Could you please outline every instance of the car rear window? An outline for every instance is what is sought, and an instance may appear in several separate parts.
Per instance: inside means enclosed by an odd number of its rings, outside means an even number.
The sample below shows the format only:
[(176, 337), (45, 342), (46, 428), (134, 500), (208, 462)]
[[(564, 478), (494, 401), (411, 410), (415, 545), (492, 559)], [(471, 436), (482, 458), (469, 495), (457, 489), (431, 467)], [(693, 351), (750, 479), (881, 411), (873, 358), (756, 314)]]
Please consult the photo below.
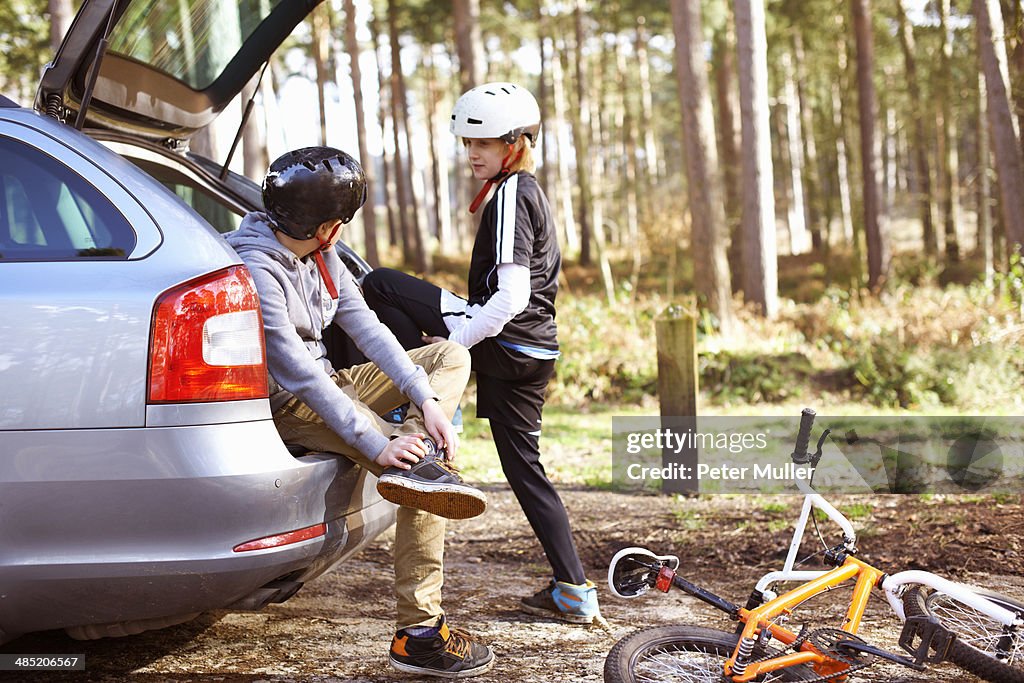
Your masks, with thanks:
[(140, 61), (184, 82), (196, 90), (203, 90), (215, 81), (256, 28), (282, 0), (192, 0), (188, 2), (169, 2), (165, 0), (137, 0), (129, 5), (115, 27), (110, 40), (110, 50)]
[(127, 259), (136, 245), (136, 235), (126, 220), (107, 198), (74, 171), (35, 148), (11, 138), (0, 136), (0, 261), (106, 259)]

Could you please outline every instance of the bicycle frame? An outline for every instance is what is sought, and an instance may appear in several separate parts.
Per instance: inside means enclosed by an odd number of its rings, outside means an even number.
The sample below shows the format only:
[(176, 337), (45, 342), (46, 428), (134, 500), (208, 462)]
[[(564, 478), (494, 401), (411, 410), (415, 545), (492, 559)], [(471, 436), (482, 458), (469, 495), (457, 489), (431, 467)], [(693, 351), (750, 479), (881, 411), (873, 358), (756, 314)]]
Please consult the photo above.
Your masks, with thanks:
[[(873, 587), (882, 588), (890, 606), (902, 621), (906, 619), (901, 598), (903, 587), (907, 585), (923, 585), (951, 596), (1006, 626), (1024, 627), (1024, 620), (1018, 619), (1015, 614), (981, 596), (970, 586), (950, 581), (930, 572), (911, 570), (889, 576), (880, 570), (852, 556), (856, 551), (856, 534), (850, 521), (804, 481), (796, 481), (805, 497), (783, 569), (763, 576), (755, 587), (768, 601), (754, 609), (740, 609), (737, 616), (744, 625), (737, 648), (726, 664), (726, 672), (737, 683), (752, 680), (761, 674), (800, 664), (810, 665), (821, 675), (836, 674), (847, 668), (846, 664), (822, 653), (805, 642), (800, 651), (753, 663), (746, 662), (761, 630), (766, 628), (775, 639), (788, 646), (797, 641), (798, 635), (772, 621), (779, 616), (790, 612), (799, 604), (851, 580), (856, 579), (851, 600), (841, 629), (851, 634), (857, 633)], [(843, 547), (848, 554), (841, 565), (831, 570), (797, 571), (794, 567), (807, 523), (814, 509), (819, 509), (843, 530)], [(771, 584), (793, 581), (806, 582), (779, 596), (769, 589)]]

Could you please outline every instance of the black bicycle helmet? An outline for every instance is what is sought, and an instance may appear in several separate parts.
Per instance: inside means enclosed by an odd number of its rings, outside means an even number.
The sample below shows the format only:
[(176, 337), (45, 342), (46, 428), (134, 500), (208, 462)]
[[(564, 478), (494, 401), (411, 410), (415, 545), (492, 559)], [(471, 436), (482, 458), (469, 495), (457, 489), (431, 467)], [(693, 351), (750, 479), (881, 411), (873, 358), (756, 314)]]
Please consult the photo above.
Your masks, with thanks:
[(314, 236), (319, 226), (325, 222), (338, 219), (345, 223), (349, 222), (366, 199), (366, 179), (360, 164), (352, 157), (341, 150), (324, 146), (297, 149), (284, 154), (271, 164), (263, 183), (262, 195), (265, 208), (279, 230), (296, 239), (307, 239)]

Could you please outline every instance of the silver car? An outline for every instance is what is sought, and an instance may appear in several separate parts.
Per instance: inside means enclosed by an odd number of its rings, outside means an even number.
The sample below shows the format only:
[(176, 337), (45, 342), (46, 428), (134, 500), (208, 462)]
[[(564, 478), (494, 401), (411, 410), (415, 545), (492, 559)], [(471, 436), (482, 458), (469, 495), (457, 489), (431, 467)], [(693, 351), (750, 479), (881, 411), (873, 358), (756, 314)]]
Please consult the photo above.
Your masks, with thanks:
[(258, 187), (241, 177), (213, 172), (217, 164), (184, 152), (189, 138), (229, 103), (316, 3), (207, 0), (189, 2), (85, 0), (55, 60), (46, 69), (33, 110), (0, 97), (0, 644), (27, 632), (62, 628), (78, 639), (127, 634), (178, 623), (210, 609), (252, 610), (287, 599), (309, 581), (359, 549), (392, 523), (395, 509), (377, 496), (374, 477), (339, 457), (290, 451), (278, 436), (268, 408), (265, 352), (259, 305), (248, 271), (215, 229), (181, 198), (198, 198), (237, 214), (259, 207)]

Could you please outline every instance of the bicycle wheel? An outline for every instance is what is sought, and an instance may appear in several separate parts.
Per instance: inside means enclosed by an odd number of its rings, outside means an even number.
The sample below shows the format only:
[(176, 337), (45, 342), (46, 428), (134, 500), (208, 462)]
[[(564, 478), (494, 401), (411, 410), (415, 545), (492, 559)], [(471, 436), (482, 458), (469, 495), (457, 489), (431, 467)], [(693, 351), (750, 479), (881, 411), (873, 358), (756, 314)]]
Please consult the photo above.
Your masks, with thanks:
[[(739, 635), (700, 627), (676, 626), (662, 626), (641, 630), (619, 641), (607, 655), (604, 670), (604, 682), (609, 683), (721, 683), (724, 663), (733, 654)], [(811, 680), (815, 678), (813, 671), (801, 665), (766, 674), (756, 679), (759, 683)], [(763, 650), (755, 650), (754, 658), (768, 654)]]
[[(1013, 632), (1007, 632), (1002, 625), (948, 594), (921, 586), (915, 586), (904, 594), (903, 601), (906, 615), (934, 617), (946, 628), (958, 636), (947, 658), (962, 668), (992, 683), (1024, 683), (1024, 633), (1020, 628)], [(979, 590), (977, 593), (997, 604), (1024, 617), (1024, 603), (997, 593)]]

